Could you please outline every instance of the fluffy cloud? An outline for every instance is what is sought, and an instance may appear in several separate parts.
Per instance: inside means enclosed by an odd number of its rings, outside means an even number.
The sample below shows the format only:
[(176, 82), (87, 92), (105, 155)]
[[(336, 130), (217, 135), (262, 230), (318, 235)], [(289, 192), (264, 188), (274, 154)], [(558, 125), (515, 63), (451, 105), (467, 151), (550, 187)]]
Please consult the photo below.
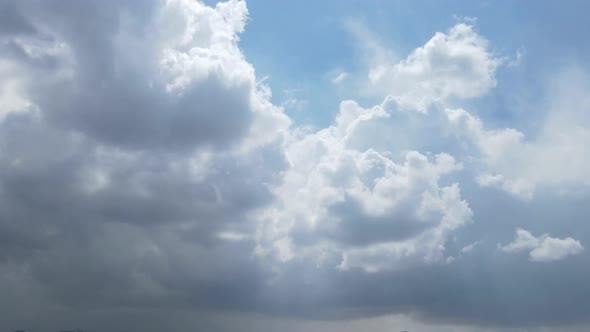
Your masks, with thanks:
[(501, 59), (496, 57), (488, 51), (488, 41), (477, 33), (472, 26), (464, 23), (459, 23), (453, 27), (446, 33), (438, 32), (423, 46), (416, 49), (405, 59), (396, 64), (380, 63), (373, 67), (369, 73), (369, 80), (376, 88), (402, 98), (407, 102), (423, 106), (430, 102), (450, 98), (448, 97), (467, 98), (481, 96), (496, 85), (495, 72), (497, 67), (502, 63)]
[(549, 262), (561, 260), (568, 256), (580, 254), (585, 249), (580, 242), (570, 237), (563, 239), (550, 237), (548, 234), (544, 234), (538, 237), (533, 236), (531, 233), (523, 229), (516, 229), (516, 239), (507, 245), (499, 246), (500, 250), (507, 253), (515, 253), (525, 251), (529, 251), (529, 259), (534, 262)]
[[(393, 64), (378, 56), (375, 64), (369, 75), (371, 84), (382, 93), (389, 94), (404, 110), (428, 113), (426, 117), (409, 114), (403, 114), (405, 125), (410, 128), (396, 127), (405, 134), (398, 134), (398, 142), (409, 141), (408, 148), (412, 145), (439, 149), (441, 139), (446, 143), (444, 148), (475, 159), (474, 169), (479, 170), (475, 180), (483, 187), (491, 187), (500, 189), (519, 199), (531, 200), (538, 190), (556, 190), (560, 192), (572, 192), (588, 185), (587, 163), (589, 132), (590, 125), (584, 116), (589, 106), (586, 92), (589, 85), (588, 76), (583, 69), (577, 67), (561, 70), (546, 88), (549, 102), (539, 104), (542, 124), (536, 132), (526, 132), (518, 128), (492, 128), (473, 111), (451, 107), (459, 99), (481, 96), (496, 85), (496, 69), (505, 61), (489, 51), (488, 41), (474, 30), (473, 26), (460, 22), (446, 33), (438, 33), (423, 46), (416, 49), (406, 58)], [(416, 133), (427, 129), (429, 134), (425, 137), (416, 137)], [(458, 138), (453, 143), (447, 139), (453, 135)], [(568, 163), (560, 162), (567, 159)]]
[(383, 107), (398, 109), (382, 124), (372, 124), (360, 137), (379, 137), (374, 144), (382, 144), (384, 140), (396, 149), (422, 149), (426, 151), (437, 151), (451, 153), (458, 159), (469, 163), (471, 172), (475, 173), (474, 179), (482, 187), (497, 188), (521, 200), (531, 201), (537, 193), (556, 192), (567, 195), (582, 192), (588, 188), (590, 175), (586, 166), (589, 161), (590, 124), (584, 115), (590, 108), (590, 104), (585, 92), (590, 85), (587, 73), (577, 67), (562, 69), (547, 87), (548, 101), (539, 105), (540, 126), (534, 131), (490, 126), (475, 112), (460, 108), (453, 108), (446, 102), (430, 103), (428, 107), (408, 104), (403, 97), (387, 97)]
[[(461, 198), (458, 184), (440, 185), (440, 178), (462, 168), (451, 155), (442, 153), (430, 158), (416, 151), (408, 151), (397, 156), (386, 150), (380, 151), (371, 148), (379, 136), (370, 136), (361, 128), (389, 117), (390, 113), (381, 105), (366, 110), (350, 100), (342, 103), (334, 125), (314, 133), (303, 134), (287, 146), (286, 154), (290, 167), (284, 176), (284, 182), (274, 191), (279, 200), (263, 215), (267, 221), (260, 233), (259, 252), (264, 253), (266, 247), (275, 248), (279, 259), (283, 261), (300, 258), (318, 257), (341, 269), (359, 268), (369, 272), (400, 268), (416, 262), (435, 262), (443, 260), (446, 239), (450, 233), (470, 220), (473, 213)], [(337, 258), (329, 259), (332, 254)]]

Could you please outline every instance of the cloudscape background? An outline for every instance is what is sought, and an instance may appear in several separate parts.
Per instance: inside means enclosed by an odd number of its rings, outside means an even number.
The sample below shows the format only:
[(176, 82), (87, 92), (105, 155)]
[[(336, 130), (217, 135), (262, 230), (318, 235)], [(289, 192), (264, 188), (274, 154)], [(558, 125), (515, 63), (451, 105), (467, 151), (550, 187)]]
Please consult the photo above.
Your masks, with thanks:
[(81, 328), (91, 331), (583, 331), (590, 329), (590, 203), (590, 46), (586, 40), (588, 3), (581, 1), (328, 1), (70, 1), (0, 0), (0, 330), (26, 329), (41, 331)]

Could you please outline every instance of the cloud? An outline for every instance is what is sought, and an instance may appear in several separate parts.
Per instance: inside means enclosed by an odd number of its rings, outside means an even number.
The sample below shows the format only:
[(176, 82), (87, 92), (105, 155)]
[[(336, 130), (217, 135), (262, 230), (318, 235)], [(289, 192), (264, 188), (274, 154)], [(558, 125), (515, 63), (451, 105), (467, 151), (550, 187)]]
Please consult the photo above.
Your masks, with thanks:
[(308, 107), (308, 100), (303, 99), (298, 96), (299, 92), (297, 89), (288, 89), (283, 91), (284, 96), (284, 100), (281, 102), (281, 106), (287, 111), (295, 111), (300, 112)]
[[(177, 0), (168, 2), (158, 10), (146, 3), (147, 11), (153, 10), (149, 19), (131, 13), (139, 4), (109, 4), (96, 10), (117, 23), (109, 25), (108, 20), (100, 20), (91, 6), (80, 5), (53, 7), (46, 3), (26, 6), (32, 20), (42, 19), (45, 30), (42, 35), (30, 37), (26, 45), (37, 45), (46, 38), (68, 51), (62, 55), (47, 51), (48, 47), (40, 46), (43, 56), (55, 58), (66, 73), (59, 76), (55, 70), (47, 72), (45, 80), (37, 80), (33, 72), (25, 72), (28, 92), (50, 121), (93, 137), (103, 143), (123, 146), (131, 148), (190, 149), (201, 146), (217, 146), (234, 144), (247, 135), (260, 132), (249, 131), (255, 124), (269, 120), (286, 125), (289, 121), (268, 103), (256, 83), (253, 68), (244, 58), (237, 45), (238, 34), (243, 31), (247, 10), (244, 1), (231, 1), (212, 8), (198, 2)], [(82, 20), (86, 20), (86, 26), (95, 25), (93, 34), (74, 28)], [(38, 55), (30, 54), (25, 59), (37, 62)], [(69, 12), (73, 13), (67, 20), (60, 17)], [(15, 60), (15, 66), (23, 65), (23, 60)], [(137, 53), (142, 55), (141, 61), (137, 61)], [(272, 126), (273, 130), (284, 126)]]
[(461, 253), (465, 254), (469, 253), (474, 250), (475, 247), (481, 244), (481, 242), (479, 241), (477, 241), (465, 246), (461, 249)]
[[(403, 115), (404, 126), (393, 123), (398, 133), (388, 133), (385, 125), (380, 135), (397, 136), (397, 144), (410, 149), (420, 146), (429, 149), (453, 151), (456, 155), (468, 155), (473, 162), (473, 169), (480, 170), (475, 179), (480, 186), (500, 189), (519, 199), (530, 201), (536, 193), (548, 190), (556, 190), (561, 193), (576, 192), (587, 185), (587, 145), (589, 125), (582, 115), (588, 107), (587, 97), (588, 75), (578, 66), (561, 69), (546, 87), (549, 102), (540, 104), (541, 124), (538, 132), (526, 132), (518, 128), (492, 128), (478, 116), (476, 111), (451, 107), (457, 100), (481, 96), (496, 85), (496, 70), (505, 61), (489, 51), (488, 41), (477, 33), (470, 24), (458, 23), (446, 33), (438, 33), (423, 46), (416, 49), (405, 59), (393, 64), (388, 57), (373, 58), (374, 66), (369, 75), (371, 82), (377, 90), (390, 95), (400, 109), (427, 113), (425, 117), (408, 114)], [(416, 137), (422, 130), (428, 130), (428, 136)], [(566, 159), (571, 160), (567, 164), (560, 161)], [(454, 134), (456, 141), (449, 139)]]
[[(250, 214), (273, 201), (270, 187), (280, 181), (280, 172), (287, 166), (282, 148), (283, 134), (291, 122), (270, 100), (270, 88), (257, 82), (253, 69), (236, 45), (248, 14), (244, 1), (229, 1), (210, 7), (198, 1), (176, 1), (158, 2), (90, 3), (20, 2), (9, 5), (16, 18), (2, 22), (0, 37), (0, 69), (8, 75), (1, 83), (2, 116), (0, 126), (0, 265), (10, 277), (0, 285), (3, 292), (16, 284), (24, 291), (2, 299), (8, 303), (26, 295), (37, 300), (39, 312), (65, 306), (79, 315), (89, 307), (113, 310), (122, 306), (141, 308), (162, 305), (164, 313), (172, 307), (236, 307), (222, 295), (226, 292), (246, 298), (257, 296), (255, 290), (265, 278), (258, 278), (258, 267), (252, 261), (254, 222)], [(51, 317), (36, 325), (50, 323)]]
[(499, 174), (494, 175), (487, 173), (483, 173), (476, 177), (476, 180), (478, 184), (483, 187), (489, 187), (498, 188), (503, 190), (518, 198), (526, 200), (532, 199), (534, 191), (534, 186), (533, 184), (520, 179), (514, 180), (506, 179), (503, 175)]
[(522, 62), (526, 55), (526, 51), (523, 47), (519, 47), (521, 48), (518, 48), (514, 57), (508, 61), (507, 66), (510, 67), (516, 67), (520, 66)]
[[(544, 135), (536, 136), (514, 128), (495, 127), (480, 117), (476, 111), (453, 107), (450, 100), (471, 97), (454, 95), (429, 99), (427, 103), (408, 103), (413, 84), (408, 83), (410, 93), (398, 96), (389, 91), (382, 103), (371, 107), (363, 107), (353, 101), (342, 102), (334, 123), (318, 131), (294, 130), (284, 146), (289, 166), (280, 185), (272, 189), (278, 200), (268, 209), (262, 209), (257, 234), (257, 254), (260, 259), (273, 269), (274, 277), (271, 283), (281, 297), (293, 299), (281, 310), (306, 316), (339, 317), (332, 310), (337, 306), (349, 308), (348, 317), (396, 312), (412, 312), (426, 319), (512, 326), (553, 324), (583, 320), (581, 311), (567, 313), (556, 304), (567, 302), (566, 297), (575, 297), (576, 306), (583, 307), (588, 303), (569, 286), (554, 290), (541, 290), (541, 281), (522, 287), (521, 282), (538, 275), (535, 264), (517, 265), (507, 259), (494, 256), (494, 247), (483, 243), (496, 243), (515, 218), (526, 219), (526, 226), (554, 228), (568, 209), (570, 196), (554, 195), (584, 184), (583, 169), (576, 166), (586, 155), (582, 149), (577, 151), (572, 165), (550, 161), (556, 152), (548, 146)], [(576, 112), (568, 115), (568, 108), (545, 106), (549, 118), (562, 119), (562, 138), (576, 132), (584, 132), (584, 119)], [(559, 249), (538, 249), (531, 260), (542, 261), (558, 256)], [(545, 283), (561, 279), (563, 274), (546, 268), (541, 278)], [(514, 200), (480, 187), (497, 187), (520, 199)], [(566, 224), (575, 228), (583, 220), (582, 213)], [(567, 166), (576, 172), (556, 172), (551, 168)], [(310, 293), (294, 294), (280, 285), (292, 290), (304, 287)], [(580, 131), (572, 131), (573, 123), (564, 119), (577, 118)], [(567, 265), (562, 272), (576, 274), (577, 267)], [(560, 93), (551, 96), (554, 103), (562, 98)], [(474, 239), (481, 239), (477, 250), (473, 250)], [(517, 278), (505, 277), (506, 271), (512, 271)], [(577, 100), (584, 100), (580, 89)], [(578, 142), (588, 141), (582, 134)], [(566, 142), (565, 146), (583, 146)], [(420, 214), (423, 208), (432, 213)], [(480, 298), (491, 300), (481, 304)]]
[(402, 98), (409, 103), (423, 106), (433, 101), (442, 100), (453, 97), (465, 99), (483, 95), (496, 85), (495, 72), (497, 67), (502, 63), (501, 59), (496, 57), (488, 51), (488, 41), (477, 33), (471, 25), (464, 23), (458, 23), (446, 33), (438, 32), (425, 45), (414, 50), (407, 58), (393, 65), (386, 63), (378, 63), (369, 71), (369, 80), (375, 88)]
[(585, 249), (580, 242), (570, 237), (563, 239), (550, 237), (548, 234), (544, 234), (539, 237), (535, 237), (529, 232), (523, 229), (516, 229), (516, 237), (514, 241), (506, 245), (499, 245), (500, 250), (507, 253), (515, 253), (523, 251), (529, 251), (529, 260), (536, 262), (541, 262), (546, 263), (561, 260), (569, 256), (581, 254), (580, 253)]
[(340, 72), (331, 79), (331, 82), (334, 84), (339, 84), (341, 83), (348, 78), (349, 74), (346, 72)]
[(536, 133), (529, 135), (512, 128), (487, 129), (480, 118), (462, 109), (447, 110), (448, 119), (456, 135), (470, 141), (478, 149), (483, 168), (476, 181), (482, 186), (498, 188), (524, 200), (531, 200), (537, 191), (552, 190), (565, 194), (577, 192), (588, 185), (588, 168), (584, 166), (590, 161), (586, 158), (589, 154), (587, 142), (590, 138), (590, 124), (583, 115), (590, 109), (590, 103), (585, 91), (590, 86), (588, 76), (584, 71), (573, 66), (561, 70), (547, 87), (547, 93), (550, 97), (549, 102), (544, 105), (542, 124)]
[(466, 202), (461, 199), (459, 186), (455, 184), (444, 186), (439, 185), (440, 178), (462, 168), (451, 155), (440, 153), (431, 159), (415, 151), (409, 151), (399, 156), (383, 151), (356, 148), (355, 139), (370, 139), (362, 143), (370, 146), (372, 141), (361, 128), (374, 122), (379, 122), (391, 115), (380, 106), (366, 110), (350, 100), (342, 103), (334, 124), (328, 128), (296, 138), (285, 150), (290, 167), (284, 175), (284, 181), (275, 191), (278, 201), (263, 214), (266, 224), (260, 233), (259, 252), (264, 253), (274, 248), (280, 260), (303, 259), (333, 255), (333, 266), (342, 269), (358, 268), (372, 272), (400, 268), (407, 264), (442, 261), (444, 256), (444, 245), (450, 232), (471, 220), (472, 213)]

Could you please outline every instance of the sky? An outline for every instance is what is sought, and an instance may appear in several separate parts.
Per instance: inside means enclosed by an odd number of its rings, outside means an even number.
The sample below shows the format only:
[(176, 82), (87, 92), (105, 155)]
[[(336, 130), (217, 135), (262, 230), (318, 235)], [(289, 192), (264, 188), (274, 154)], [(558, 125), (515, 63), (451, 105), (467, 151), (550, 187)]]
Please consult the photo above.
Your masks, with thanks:
[(590, 329), (590, 167), (590, 45), (587, 41), (589, 3), (585, 1), (329, 0), (321, 1), (213, 0), (38, 1), (0, 0), (0, 314), (0, 330), (175, 331), (320, 331), (505, 332), (586, 331)]

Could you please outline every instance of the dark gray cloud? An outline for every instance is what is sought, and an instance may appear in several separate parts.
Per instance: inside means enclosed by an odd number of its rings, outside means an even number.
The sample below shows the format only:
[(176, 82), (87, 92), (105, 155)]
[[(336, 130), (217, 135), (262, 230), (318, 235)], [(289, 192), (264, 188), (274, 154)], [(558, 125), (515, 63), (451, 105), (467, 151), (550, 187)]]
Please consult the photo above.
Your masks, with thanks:
[[(210, 72), (206, 78), (190, 82), (181, 90), (170, 92), (165, 87), (171, 82), (162, 73), (166, 68), (158, 68), (164, 60), (161, 53), (175, 45), (164, 45), (166, 36), (158, 35), (158, 27), (152, 23), (156, 20), (152, 2), (127, 2), (102, 4), (73, 2), (43, 2), (22, 4), (30, 18), (46, 30), (27, 40), (10, 43), (17, 62), (34, 62), (45, 67), (60, 61), (69, 63), (61, 68), (69, 73), (49, 79), (30, 78), (31, 97), (49, 120), (59, 126), (83, 132), (107, 143), (137, 148), (190, 149), (196, 146), (228, 144), (245, 135), (252, 121), (251, 96), (254, 82), (250, 76), (227, 79), (228, 74), (210, 67), (200, 69)], [(54, 47), (62, 46), (63, 54), (38, 54), (23, 50), (42, 41)], [(206, 47), (217, 38), (212, 31), (211, 40), (198, 47)], [(172, 61), (185, 55), (181, 49)], [(230, 54), (238, 61), (239, 54)], [(170, 66), (181, 66), (185, 64), (177, 63)], [(54, 71), (48, 75), (56, 76)]]
[[(225, 54), (217, 54), (209, 39), (220, 39), (214, 26), (203, 42), (211, 58), (224, 57), (226, 64), (196, 64), (169, 77), (160, 66), (165, 51), (175, 46), (159, 43), (165, 37), (148, 35), (156, 31), (155, 2), (118, 3), (44, 2), (3, 2), (11, 19), (2, 22), (2, 57), (7, 61), (6, 84), (16, 82), (20, 96), (29, 102), (24, 108), (4, 110), (0, 126), (0, 259), (3, 295), (2, 305), (14, 318), (0, 321), (1, 328), (34, 327), (41, 329), (67, 328), (71, 324), (94, 329), (109, 327), (96, 317), (128, 316), (117, 329), (142, 329), (155, 321), (138, 319), (145, 311), (159, 311), (160, 326), (174, 327), (173, 311), (184, 307), (193, 310), (244, 310), (256, 297), (265, 279), (252, 256), (254, 225), (249, 214), (272, 201), (270, 187), (279, 180), (279, 172), (286, 166), (277, 132), (289, 122), (256, 87), (254, 75), (236, 47)], [(240, 31), (239, 21), (246, 17), (237, 4), (236, 13), (222, 13), (201, 5), (196, 14), (212, 24), (224, 24), (219, 15), (235, 15), (238, 25), (225, 30), (228, 49), (235, 43), (232, 36)], [(184, 75), (181, 88), (166, 88), (176, 75)], [(275, 127), (264, 133), (251, 132), (263, 122)], [(244, 240), (222, 237), (223, 233), (246, 234)], [(231, 62), (243, 73), (236, 73), (222, 66)], [(203, 70), (206, 76), (191, 77), (191, 71)], [(183, 18), (182, 3), (176, 9)]]

